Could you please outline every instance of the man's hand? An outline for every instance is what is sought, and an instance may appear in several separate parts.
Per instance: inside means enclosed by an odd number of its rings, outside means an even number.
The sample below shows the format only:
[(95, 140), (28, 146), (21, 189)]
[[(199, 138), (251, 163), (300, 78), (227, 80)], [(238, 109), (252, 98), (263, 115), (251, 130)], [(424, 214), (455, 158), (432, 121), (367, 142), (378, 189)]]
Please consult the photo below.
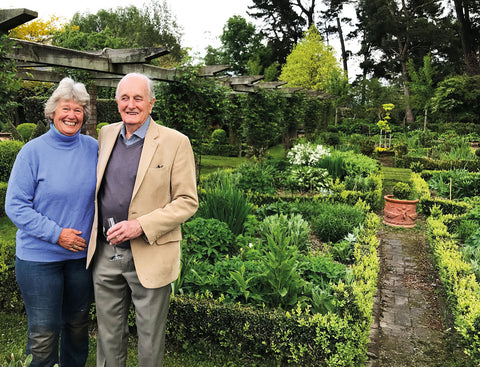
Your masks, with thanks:
[(82, 232), (78, 230), (70, 228), (63, 228), (57, 242), (60, 246), (70, 251), (75, 252), (82, 251), (87, 247), (86, 240), (79, 236)]
[(109, 229), (107, 233), (108, 235), (107, 240), (110, 245), (116, 245), (121, 243), (138, 237), (142, 235), (143, 231), (139, 221), (136, 219), (132, 219), (134, 220), (124, 221), (117, 223)]

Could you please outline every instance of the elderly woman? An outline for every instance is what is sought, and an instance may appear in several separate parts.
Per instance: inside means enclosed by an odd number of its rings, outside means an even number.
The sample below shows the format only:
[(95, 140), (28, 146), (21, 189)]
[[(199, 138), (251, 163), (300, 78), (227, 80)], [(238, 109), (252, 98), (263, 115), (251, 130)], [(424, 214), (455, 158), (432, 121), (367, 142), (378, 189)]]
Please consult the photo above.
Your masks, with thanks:
[[(5, 207), (7, 215), (18, 228), (16, 239), (16, 276), (25, 304), (28, 320), (27, 355), (32, 354), (33, 360), (30, 366), (53, 366), (57, 363), (67, 367), (84, 366), (88, 355), (88, 335), (89, 313), (93, 291), (90, 271), (86, 269), (86, 249), (93, 222), (98, 143), (94, 138), (80, 134), (81, 125), (88, 119), (90, 111), (90, 98), (83, 84), (74, 82), (71, 78), (64, 78), (45, 105), (45, 115), (51, 122), (49, 132), (25, 144), (16, 158), (8, 184)], [(60, 338), (60, 361), (58, 356)]]

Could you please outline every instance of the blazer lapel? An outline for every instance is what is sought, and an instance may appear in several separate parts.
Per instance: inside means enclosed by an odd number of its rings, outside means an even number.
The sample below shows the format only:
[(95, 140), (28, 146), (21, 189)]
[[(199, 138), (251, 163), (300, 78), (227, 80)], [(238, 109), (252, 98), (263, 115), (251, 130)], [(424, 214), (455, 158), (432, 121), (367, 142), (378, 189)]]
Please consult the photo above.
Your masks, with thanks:
[(150, 124), (145, 137), (142, 151), (138, 167), (136, 180), (134, 186), (132, 195), (132, 199), (134, 198), (144, 178), (150, 163), (156, 151), (158, 144), (157, 140), (158, 136), (158, 126), (152, 118)]
[(102, 136), (101, 149), (101, 153), (99, 157), (97, 168), (97, 185), (96, 189), (98, 193), (98, 191), (103, 178), (104, 173), (110, 156), (112, 151), (121, 129), (123, 123), (119, 122), (117, 126), (113, 126), (111, 129), (112, 131), (107, 133)]

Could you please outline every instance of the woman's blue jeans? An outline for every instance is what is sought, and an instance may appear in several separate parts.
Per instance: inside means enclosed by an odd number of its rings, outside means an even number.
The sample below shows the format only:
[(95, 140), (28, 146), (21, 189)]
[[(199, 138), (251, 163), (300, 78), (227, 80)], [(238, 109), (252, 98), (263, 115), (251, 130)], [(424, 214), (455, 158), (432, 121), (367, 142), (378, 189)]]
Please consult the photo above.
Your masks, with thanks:
[[(23, 297), (28, 319), (27, 355), (32, 354), (33, 360), (29, 367), (50, 367), (60, 362), (61, 366), (70, 367), (84, 367), (88, 356), (88, 341), (89, 311), (93, 296), (93, 289), (91, 271), (85, 268), (85, 259), (61, 261), (57, 262), (40, 262), (26, 261), (16, 258), (16, 277)], [(60, 338), (60, 361), (57, 350)]]

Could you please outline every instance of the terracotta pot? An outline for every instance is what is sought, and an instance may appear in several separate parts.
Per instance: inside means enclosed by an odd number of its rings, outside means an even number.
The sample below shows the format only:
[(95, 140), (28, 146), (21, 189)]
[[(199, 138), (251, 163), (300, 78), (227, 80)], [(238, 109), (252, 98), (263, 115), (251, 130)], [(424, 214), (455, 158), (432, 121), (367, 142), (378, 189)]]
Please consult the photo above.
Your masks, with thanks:
[(392, 195), (385, 195), (384, 198), (385, 200), (384, 217), (383, 223), (392, 226), (410, 228), (414, 228), (416, 219), (417, 218), (416, 207), (419, 200), (404, 200), (394, 199)]

